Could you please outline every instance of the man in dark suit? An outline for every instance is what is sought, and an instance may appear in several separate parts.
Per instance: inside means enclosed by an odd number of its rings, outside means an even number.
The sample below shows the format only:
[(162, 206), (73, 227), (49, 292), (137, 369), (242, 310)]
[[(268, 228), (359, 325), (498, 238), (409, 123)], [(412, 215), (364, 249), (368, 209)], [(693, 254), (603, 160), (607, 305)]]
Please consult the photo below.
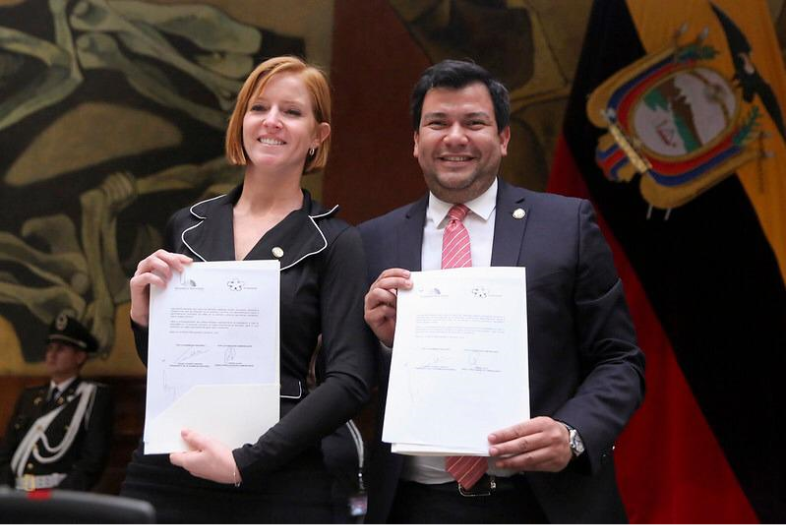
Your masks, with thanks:
[(51, 323), (47, 340), (45, 364), (51, 379), (49, 384), (25, 389), (18, 400), (0, 446), (0, 485), (9, 485), (27, 491), (58, 488), (87, 491), (97, 482), (107, 462), (112, 434), (113, 406), (108, 388), (101, 384), (81, 379), (78, 374), (89, 355), (98, 351), (97, 341), (83, 325), (67, 314), (61, 314)]
[[(446, 224), (466, 229), (472, 266), (517, 266), (526, 267), (531, 419), (489, 435), (490, 459), (479, 462), (483, 475), (476, 481), (453, 466), (446, 468), (445, 458), (407, 457), (391, 453), (389, 444), (377, 441), (371, 455), (368, 522), (614, 522), (627, 520), (616, 485), (612, 455), (615, 440), (644, 396), (644, 364), (610, 252), (588, 201), (538, 193), (509, 185), (497, 176), (510, 139), (508, 92), (481, 67), (464, 61), (444, 61), (426, 70), (412, 93), (414, 153), (423, 171), (430, 194), (415, 202), (359, 226), (369, 261), (370, 290), (366, 297), (365, 319), (382, 343), (379, 437), (384, 416), (391, 351), (395, 351), (396, 290), (412, 287), (409, 271), (446, 269)], [(491, 403), (506, 392), (477, 392)], [(468, 208), (457, 216), (454, 210)]]

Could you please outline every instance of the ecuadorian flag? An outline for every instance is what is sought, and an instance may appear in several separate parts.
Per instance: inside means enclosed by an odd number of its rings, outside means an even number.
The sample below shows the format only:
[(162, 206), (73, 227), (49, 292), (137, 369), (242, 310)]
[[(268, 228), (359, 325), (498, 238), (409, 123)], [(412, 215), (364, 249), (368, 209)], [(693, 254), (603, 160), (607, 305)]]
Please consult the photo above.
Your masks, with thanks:
[(620, 486), (631, 522), (786, 522), (786, 390), (783, 379), (786, 363), (786, 74), (765, 0), (595, 0), (549, 184), (549, 191), (592, 198), (614, 253), (647, 362), (647, 399), (618, 442), (616, 453)]

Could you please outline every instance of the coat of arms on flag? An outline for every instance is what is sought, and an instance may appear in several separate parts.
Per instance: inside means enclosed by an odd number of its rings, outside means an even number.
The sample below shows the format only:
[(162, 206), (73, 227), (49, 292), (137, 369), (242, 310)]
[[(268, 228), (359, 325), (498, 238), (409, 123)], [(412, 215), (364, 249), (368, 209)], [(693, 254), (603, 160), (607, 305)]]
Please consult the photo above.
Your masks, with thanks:
[[(704, 27), (693, 40), (680, 43), (688, 28), (685, 23), (674, 37), (672, 43), (661, 50), (647, 55), (619, 71), (596, 88), (587, 102), (587, 116), (594, 125), (609, 130), (598, 141), (595, 159), (609, 180), (631, 182), (637, 173), (641, 174), (640, 189), (642, 196), (653, 207), (669, 210), (683, 205), (735, 172), (741, 166), (764, 156), (766, 135), (760, 132), (761, 108), (744, 83), (746, 68), (756, 70), (749, 56), (750, 48), (732, 21), (716, 6), (715, 13), (725, 31), (734, 64), (746, 57), (735, 76), (727, 75), (717, 62), (730, 59), (706, 41), (708, 29)], [(780, 112), (776, 102), (777, 117), (770, 112), (774, 120), (780, 120)]]

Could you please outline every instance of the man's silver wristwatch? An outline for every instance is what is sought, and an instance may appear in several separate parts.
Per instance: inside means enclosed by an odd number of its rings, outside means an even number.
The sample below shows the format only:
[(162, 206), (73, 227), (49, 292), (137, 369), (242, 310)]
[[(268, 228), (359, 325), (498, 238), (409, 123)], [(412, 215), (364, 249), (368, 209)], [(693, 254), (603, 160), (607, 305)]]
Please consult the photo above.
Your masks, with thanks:
[(584, 444), (577, 430), (569, 425), (563, 422), (562, 424), (565, 426), (569, 433), (569, 445), (574, 458), (579, 457), (585, 450)]

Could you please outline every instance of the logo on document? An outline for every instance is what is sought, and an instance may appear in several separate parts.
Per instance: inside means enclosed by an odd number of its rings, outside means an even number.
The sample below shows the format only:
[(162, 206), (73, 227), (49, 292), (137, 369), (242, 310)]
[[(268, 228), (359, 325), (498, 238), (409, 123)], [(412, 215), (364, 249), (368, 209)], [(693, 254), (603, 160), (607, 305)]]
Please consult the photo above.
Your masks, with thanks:
[(471, 292), (473, 297), (476, 298), (487, 298), (489, 294), (488, 290), (486, 287), (482, 286), (476, 286), (472, 288)]
[(180, 274), (180, 280), (179, 282), (180, 286), (185, 287), (189, 287), (193, 288), (197, 286), (196, 282), (192, 279), (187, 277), (185, 272), (184, 272)]
[(232, 291), (242, 291), (245, 283), (237, 278), (230, 279), (227, 283), (228, 288)]
[(422, 297), (439, 297), (443, 295), (439, 288), (435, 287), (419, 287), (417, 290), (418, 295)]

